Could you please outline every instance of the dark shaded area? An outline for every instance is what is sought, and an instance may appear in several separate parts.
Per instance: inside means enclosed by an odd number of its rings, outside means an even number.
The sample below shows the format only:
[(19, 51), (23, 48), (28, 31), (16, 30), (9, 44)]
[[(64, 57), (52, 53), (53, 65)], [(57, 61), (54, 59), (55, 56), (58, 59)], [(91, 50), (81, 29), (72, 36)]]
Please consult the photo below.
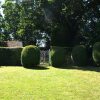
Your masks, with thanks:
[(25, 68), (27, 69), (38, 70), (46, 70), (50, 69), (44, 66), (38, 65), (40, 66), (34, 66), (29, 68)]
[(48, 68), (44, 65), (41, 66), (40, 64), (39, 66), (35, 66), (28, 68), (26, 68), (22, 66), (0, 66), (0, 68), (5, 67), (22, 67), (26, 69), (37, 70), (48, 70), (50, 68)]
[(6, 65), (4, 66), (5, 65), (1, 66), (0, 64), (0, 68), (5, 67), (24, 67), (22, 66), (14, 66), (12, 65), (10, 66), (11, 65), (7, 66)]
[(0, 66), (20, 66), (21, 64), (20, 58), (21, 56), (21, 52), (23, 48), (21, 47), (12, 47), (14, 48), (10, 47), (0, 47)]
[(73, 70), (77, 69), (77, 70), (90, 71), (100, 72), (100, 66), (96, 67), (97, 66), (72, 66), (68, 65), (70, 66), (57, 67), (55, 68), (64, 69), (69, 69)]
[(0, 41), (0, 47), (7, 47), (7, 42), (3, 41)]
[[(100, 72), (100, 65), (99, 67), (93, 66), (72, 66), (68, 65), (70, 66), (57, 67), (54, 68), (69, 70), (78, 70), (89, 71)], [(25, 69), (38, 70), (48, 70), (49, 68), (44, 65), (41, 66), (41, 65), (37, 66), (34, 66), (30, 68), (25, 68)], [(22, 66), (0, 66), (0, 68), (5, 67), (24, 67)]]

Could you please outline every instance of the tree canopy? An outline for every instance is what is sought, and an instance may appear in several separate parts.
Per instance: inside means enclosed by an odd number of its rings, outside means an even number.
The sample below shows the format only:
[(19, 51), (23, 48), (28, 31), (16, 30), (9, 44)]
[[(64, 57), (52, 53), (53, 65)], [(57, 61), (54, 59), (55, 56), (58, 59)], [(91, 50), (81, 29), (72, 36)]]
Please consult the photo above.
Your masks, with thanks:
[(41, 33), (45, 32), (47, 34), (51, 37), (51, 45), (56, 46), (66, 46), (68, 47), (77, 44), (93, 45), (95, 42), (100, 40), (100, 28), (99, 30), (100, 24), (100, 1), (98, 0), (30, 0), (30, 2), (26, 1), (23, 1), (19, 3), (15, 3), (11, 0), (6, 0), (4, 6), (3, 4), (4, 12), (4, 22), (3, 22), (5, 27), (3, 28), (5, 33), (7, 34), (11, 34), (13, 38), (13, 39), (18, 40), (25, 41), (29, 44), (30, 43), (35, 43), (37, 38), (43, 37), (41, 35)]
[[(91, 25), (93, 22), (96, 23), (99, 21), (100, 15), (100, 1), (96, 0), (52, 0), (52, 2), (48, 3), (48, 8), (46, 5), (46, 11), (49, 11), (50, 11), (51, 15), (48, 18), (52, 20), (53, 31), (52, 33), (53, 37), (52, 38), (53, 42), (52, 40), (52, 45), (58, 45), (60, 44), (62, 46), (67, 46), (72, 44), (72, 46), (74, 41), (75, 43), (75, 39), (76, 41), (78, 36), (79, 38), (79, 36), (84, 34), (85, 33), (81, 33), (82, 28), (88, 23), (88, 25), (90, 21)], [(88, 26), (87, 24), (87, 27), (90, 31), (89, 24)], [(97, 31), (93, 30), (94, 32), (95, 34), (96, 32)], [(84, 28), (85, 32), (87, 31)], [(89, 33), (89, 34), (93, 34), (94, 33)], [(47, 16), (48, 16), (48, 12), (47, 12)], [(96, 28), (95, 24), (94, 27)], [(94, 29), (92, 27), (90, 28)], [(56, 39), (53, 38), (55, 38), (56, 36)]]

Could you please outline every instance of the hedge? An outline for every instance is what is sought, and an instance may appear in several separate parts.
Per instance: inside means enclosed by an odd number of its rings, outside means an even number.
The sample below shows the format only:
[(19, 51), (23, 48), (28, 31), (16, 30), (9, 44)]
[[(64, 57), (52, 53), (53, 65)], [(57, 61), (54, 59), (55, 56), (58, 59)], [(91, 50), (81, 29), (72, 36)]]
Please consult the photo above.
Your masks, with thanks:
[(66, 62), (66, 49), (62, 47), (60, 47), (52, 46), (50, 52), (50, 64), (55, 67), (62, 67)]
[(23, 48), (21, 47), (0, 47), (0, 66), (12, 66), (21, 65), (21, 52)]
[(21, 56), (21, 61), (22, 65), (26, 68), (32, 68), (40, 64), (40, 50), (37, 46), (31, 45), (27, 45), (29, 46), (25, 46), (22, 51)]
[(93, 51), (92, 54), (94, 62), (98, 65), (96, 66), (100, 66), (100, 42), (96, 42), (93, 47)]
[(81, 66), (86, 66), (87, 65), (87, 61), (88, 59), (86, 47), (83, 45), (78, 45), (73, 48), (71, 56), (74, 63), (74, 65)]

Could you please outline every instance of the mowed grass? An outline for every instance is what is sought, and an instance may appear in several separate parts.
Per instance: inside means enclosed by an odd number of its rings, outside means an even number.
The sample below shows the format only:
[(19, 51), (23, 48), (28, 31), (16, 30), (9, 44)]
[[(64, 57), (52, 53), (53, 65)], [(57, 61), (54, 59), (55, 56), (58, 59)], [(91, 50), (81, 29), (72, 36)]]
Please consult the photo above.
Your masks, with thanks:
[[(49, 69), (26, 69), (22, 67), (1, 67), (0, 70), (0, 100), (100, 100), (100, 72), (96, 70), (91, 69), (93, 70), (74, 69), (70, 68), (71, 69), (62, 69), (50, 67), (47, 68)], [(99, 68), (96, 69), (100, 70)]]

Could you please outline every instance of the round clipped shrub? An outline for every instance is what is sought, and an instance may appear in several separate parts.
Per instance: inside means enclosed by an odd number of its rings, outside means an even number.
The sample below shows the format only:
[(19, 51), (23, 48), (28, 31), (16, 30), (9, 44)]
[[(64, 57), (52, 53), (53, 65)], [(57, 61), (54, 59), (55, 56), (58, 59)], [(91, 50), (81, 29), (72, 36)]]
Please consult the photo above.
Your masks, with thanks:
[(80, 45), (76, 46), (73, 48), (71, 57), (73, 62), (74, 62), (75, 65), (79, 66), (83, 66), (87, 65), (87, 60), (88, 60), (86, 47), (83, 45)]
[(100, 42), (96, 42), (93, 47), (93, 51), (92, 54), (94, 62), (98, 65), (96, 66), (100, 66)]
[(51, 47), (50, 55), (51, 57), (51, 65), (55, 67), (60, 67), (66, 63), (66, 49), (62, 47)]
[(24, 47), (21, 54), (21, 62), (24, 67), (28, 68), (32, 68), (34, 66), (38, 65), (40, 62), (40, 50), (37, 46), (31, 45)]

